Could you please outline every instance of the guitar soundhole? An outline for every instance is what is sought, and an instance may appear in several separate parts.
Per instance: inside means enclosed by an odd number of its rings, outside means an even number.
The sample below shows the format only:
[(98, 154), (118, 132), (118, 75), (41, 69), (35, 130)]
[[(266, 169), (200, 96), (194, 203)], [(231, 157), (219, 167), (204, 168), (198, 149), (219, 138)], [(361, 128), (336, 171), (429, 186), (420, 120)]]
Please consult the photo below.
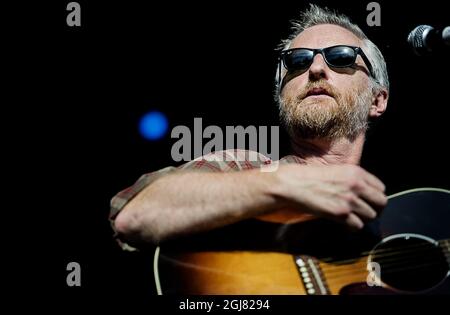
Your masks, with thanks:
[(449, 270), (445, 255), (441, 247), (434, 242), (420, 237), (408, 235), (403, 235), (383, 242), (376, 246), (371, 255), (371, 261), (379, 264), (380, 268), (380, 277), (383, 282), (394, 289), (414, 293), (425, 291), (434, 287), (441, 283), (446, 277)]

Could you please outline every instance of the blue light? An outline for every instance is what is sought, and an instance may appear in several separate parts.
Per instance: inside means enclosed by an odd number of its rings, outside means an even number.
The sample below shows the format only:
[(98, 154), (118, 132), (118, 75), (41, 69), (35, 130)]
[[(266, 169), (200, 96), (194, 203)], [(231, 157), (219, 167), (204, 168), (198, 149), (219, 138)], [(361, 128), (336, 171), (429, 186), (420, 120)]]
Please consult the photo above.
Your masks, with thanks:
[(166, 133), (168, 129), (168, 121), (165, 115), (158, 111), (151, 111), (143, 116), (140, 121), (139, 126), (139, 130), (141, 134), (145, 139), (152, 140), (157, 140), (162, 138)]

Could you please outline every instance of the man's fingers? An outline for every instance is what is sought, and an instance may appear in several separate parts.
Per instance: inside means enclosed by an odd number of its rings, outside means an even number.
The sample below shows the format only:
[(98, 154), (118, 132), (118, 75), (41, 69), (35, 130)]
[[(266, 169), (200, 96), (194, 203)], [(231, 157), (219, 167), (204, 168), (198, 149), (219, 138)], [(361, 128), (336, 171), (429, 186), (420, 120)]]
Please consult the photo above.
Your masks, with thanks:
[(358, 215), (361, 219), (365, 221), (373, 219), (377, 216), (377, 212), (371, 207), (363, 200), (359, 198), (358, 197), (354, 203), (354, 205), (353, 212)]
[(350, 213), (345, 219), (345, 221), (346, 225), (350, 227), (353, 230), (358, 230), (363, 228), (364, 227), (364, 223), (363, 222), (356, 214), (352, 213)]
[(387, 203), (387, 199), (386, 195), (382, 192), (369, 185), (365, 185), (359, 192), (360, 197), (363, 199), (367, 202), (372, 205), (378, 210), (380, 210), (385, 207)]
[(364, 178), (365, 182), (369, 185), (382, 192), (386, 191), (385, 190), (385, 186), (383, 182), (375, 176), (372, 174), (366, 171), (366, 175)]

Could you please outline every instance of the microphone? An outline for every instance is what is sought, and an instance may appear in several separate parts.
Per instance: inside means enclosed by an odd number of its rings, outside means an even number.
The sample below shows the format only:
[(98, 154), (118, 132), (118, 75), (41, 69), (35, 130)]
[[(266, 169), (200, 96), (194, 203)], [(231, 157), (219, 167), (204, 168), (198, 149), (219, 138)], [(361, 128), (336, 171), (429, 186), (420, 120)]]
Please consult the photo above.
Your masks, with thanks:
[(407, 39), (408, 43), (412, 46), (413, 50), (416, 55), (421, 56), (426, 55), (439, 50), (445, 49), (450, 47), (450, 25), (441, 30), (436, 29), (428, 25), (420, 25), (413, 29), (409, 34)]

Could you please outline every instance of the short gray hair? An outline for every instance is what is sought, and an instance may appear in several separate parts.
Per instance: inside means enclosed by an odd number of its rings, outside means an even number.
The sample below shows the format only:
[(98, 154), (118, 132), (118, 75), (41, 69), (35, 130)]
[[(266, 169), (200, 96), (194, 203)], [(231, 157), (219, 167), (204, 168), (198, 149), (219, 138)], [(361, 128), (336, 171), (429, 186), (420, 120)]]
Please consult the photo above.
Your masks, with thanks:
[[(287, 39), (283, 40), (279, 46), (280, 50), (288, 49), (295, 38), (306, 29), (315, 25), (326, 24), (338, 25), (350, 31), (359, 38), (363, 42), (365, 53), (372, 65), (374, 78), (371, 78), (374, 88), (384, 88), (389, 90), (389, 82), (386, 63), (382, 54), (378, 48), (364, 33), (356, 24), (352, 23), (348, 17), (327, 8), (322, 8), (311, 3), (308, 10), (302, 12), (299, 19), (292, 21), (291, 33)], [(280, 75), (277, 70), (275, 82), (276, 86), (275, 94), (277, 102), (281, 91), (280, 81), (278, 76)]]

